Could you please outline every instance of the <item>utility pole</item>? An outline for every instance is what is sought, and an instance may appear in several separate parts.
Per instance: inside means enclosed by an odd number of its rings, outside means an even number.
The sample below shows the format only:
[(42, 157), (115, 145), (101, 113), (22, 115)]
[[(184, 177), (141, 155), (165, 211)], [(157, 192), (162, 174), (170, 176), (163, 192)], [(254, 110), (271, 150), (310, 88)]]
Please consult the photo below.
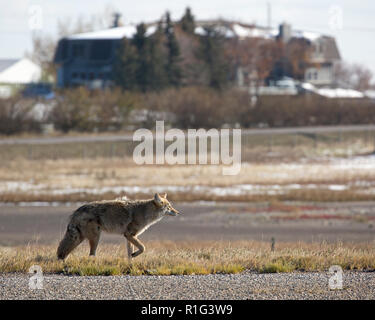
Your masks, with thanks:
[(270, 2), (267, 2), (267, 25), (269, 30), (270, 30), (272, 25), (271, 14), (271, 6)]

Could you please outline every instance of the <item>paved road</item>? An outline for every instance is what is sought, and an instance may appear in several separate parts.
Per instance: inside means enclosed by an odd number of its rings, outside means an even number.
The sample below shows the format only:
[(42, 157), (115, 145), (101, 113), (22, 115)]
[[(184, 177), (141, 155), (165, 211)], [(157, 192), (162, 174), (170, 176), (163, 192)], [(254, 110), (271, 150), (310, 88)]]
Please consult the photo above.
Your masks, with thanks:
[[(124, 134), (110, 135), (91, 135), (51, 137), (23, 138), (12, 138), (0, 139), (0, 145), (11, 144), (50, 144), (73, 143), (100, 142), (132, 141), (133, 137), (133, 133), (122, 133)], [(282, 134), (305, 133), (314, 133), (344, 132), (367, 131), (365, 130), (374, 131), (375, 129), (375, 125), (350, 125), (348, 126), (327, 126), (305, 127), (272, 128), (250, 129), (242, 129), (242, 134), (247, 135), (276, 134), (274, 135)]]
[(262, 274), (247, 272), (241, 274), (189, 276), (94, 276), (90, 277), (54, 275), (45, 275), (43, 282), (43, 289), (29, 290), (29, 283), (30, 275), (22, 275), (6, 274), (0, 275), (0, 299), (71, 299), (76, 300), (101, 299), (182, 299), (186, 300), (203, 299), (303, 299), (375, 299), (375, 274), (367, 272), (343, 272), (343, 290), (329, 290), (328, 283), (331, 274), (320, 272), (308, 273)]
[[(176, 203), (176, 208), (184, 214), (178, 217), (166, 217), (161, 221), (148, 229), (141, 237), (145, 242), (155, 240), (187, 241), (192, 240), (222, 240), (226, 241), (237, 240), (246, 240), (269, 241), (273, 237), (278, 241), (323, 241), (334, 242), (339, 240), (359, 242), (375, 240), (375, 232), (373, 224), (374, 212), (374, 203), (324, 203), (312, 205), (303, 209), (305, 213), (311, 216), (324, 214), (327, 219), (273, 219), (274, 215), (281, 216), (289, 213), (268, 210), (266, 205), (246, 203)], [(30, 243), (50, 244), (59, 242), (65, 231), (68, 217), (79, 205), (59, 206), (13, 206), (1, 205), (0, 210), (0, 245), (20, 245)], [(124, 239), (117, 235), (102, 234), (101, 242), (114, 243), (123, 243)], [(351, 217), (366, 217), (372, 219), (362, 221)], [(339, 219), (328, 219), (331, 214), (341, 217)]]

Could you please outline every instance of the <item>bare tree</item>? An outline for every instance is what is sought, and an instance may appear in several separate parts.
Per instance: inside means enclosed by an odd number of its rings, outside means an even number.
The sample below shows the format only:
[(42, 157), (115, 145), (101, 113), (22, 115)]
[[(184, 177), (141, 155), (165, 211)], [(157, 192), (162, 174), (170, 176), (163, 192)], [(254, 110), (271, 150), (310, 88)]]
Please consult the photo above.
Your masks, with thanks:
[(34, 118), (32, 111), (35, 103), (32, 99), (21, 99), (20, 95), (16, 95), (6, 99), (0, 99), (0, 133), (8, 135), (14, 134), (22, 132), (40, 132), (41, 128), (40, 126), (40, 122)]
[(339, 62), (334, 65), (333, 76), (335, 80), (336, 83), (340, 86), (350, 87), (350, 82), (351, 74), (350, 69), (348, 64), (344, 62)]
[(32, 44), (33, 48), (31, 54), (27, 53), (26, 55), (29, 56), (32, 61), (39, 65), (42, 69), (42, 81), (54, 81), (55, 76), (56, 72), (56, 67), (53, 62), (54, 53), (56, 48), (57, 43), (55, 39), (49, 35), (39, 34), (34, 34), (32, 37)]
[(338, 84), (342, 85), (361, 91), (367, 90), (373, 87), (372, 81), (373, 77), (373, 73), (366, 66), (359, 64), (349, 64), (345, 62), (341, 62), (336, 64), (334, 70), (334, 76)]
[(362, 65), (358, 64), (355, 64), (352, 66), (353, 70), (353, 82), (354, 88), (360, 91), (364, 91), (370, 89), (371, 87), (371, 82), (373, 75), (371, 71), (366, 67)]
[(276, 62), (281, 58), (284, 51), (284, 46), (281, 41), (265, 40), (259, 42), (257, 49), (255, 64), (259, 82), (263, 82), (267, 78)]
[(236, 38), (228, 42), (226, 49), (226, 57), (230, 62), (233, 70), (240, 68), (245, 75), (244, 79), (245, 85), (250, 85), (250, 82), (255, 81), (256, 88), (260, 86), (269, 75), (276, 61), (280, 59), (283, 49), (280, 43), (275, 41), (258, 38), (250, 38), (240, 39)]
[(291, 68), (291, 72), (293, 76), (293, 78), (301, 80), (304, 79), (305, 71), (307, 67), (312, 65), (310, 61), (311, 53), (313, 49), (306, 39), (293, 39), (287, 44), (285, 49), (286, 53), (287, 60), (288, 60)]

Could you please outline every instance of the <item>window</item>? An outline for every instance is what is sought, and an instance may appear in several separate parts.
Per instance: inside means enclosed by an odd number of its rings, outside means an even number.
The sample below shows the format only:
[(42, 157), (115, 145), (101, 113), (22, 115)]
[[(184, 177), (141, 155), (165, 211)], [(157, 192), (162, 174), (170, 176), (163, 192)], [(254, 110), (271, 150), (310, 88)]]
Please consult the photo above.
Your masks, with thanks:
[(90, 53), (90, 59), (93, 60), (106, 60), (110, 58), (111, 57), (112, 41), (110, 40), (94, 40), (92, 43)]
[(85, 54), (85, 46), (83, 44), (79, 44), (73, 44), (72, 51), (73, 57), (78, 58), (84, 58)]
[(56, 56), (55, 61), (58, 62), (63, 61), (68, 58), (68, 44), (67, 40), (63, 39), (64, 40), (59, 41)]

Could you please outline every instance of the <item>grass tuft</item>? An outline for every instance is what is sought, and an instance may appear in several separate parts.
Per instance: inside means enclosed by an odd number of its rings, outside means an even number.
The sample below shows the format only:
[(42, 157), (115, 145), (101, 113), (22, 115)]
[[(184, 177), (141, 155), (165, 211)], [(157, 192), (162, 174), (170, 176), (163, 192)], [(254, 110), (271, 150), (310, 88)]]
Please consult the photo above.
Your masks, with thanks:
[(60, 274), (86, 276), (103, 275), (182, 275), (233, 274), (248, 271), (267, 273), (302, 271), (327, 271), (331, 265), (339, 265), (345, 270), (375, 270), (375, 246), (371, 243), (361, 243), (357, 244), (347, 243), (278, 243), (276, 251), (270, 251), (269, 242), (239, 241), (237, 242), (185, 242), (181, 243), (161, 242), (153, 242), (148, 245), (148, 249), (144, 254), (129, 262), (125, 254), (125, 248), (118, 245), (103, 244), (99, 249), (96, 257), (87, 257), (88, 247), (86, 243), (75, 251), (64, 261), (57, 260), (55, 255), (56, 246), (33, 245), (14, 247), (0, 247), (0, 273), (6, 273), (14, 272), (27, 273), (31, 265), (40, 265), (44, 274)]

